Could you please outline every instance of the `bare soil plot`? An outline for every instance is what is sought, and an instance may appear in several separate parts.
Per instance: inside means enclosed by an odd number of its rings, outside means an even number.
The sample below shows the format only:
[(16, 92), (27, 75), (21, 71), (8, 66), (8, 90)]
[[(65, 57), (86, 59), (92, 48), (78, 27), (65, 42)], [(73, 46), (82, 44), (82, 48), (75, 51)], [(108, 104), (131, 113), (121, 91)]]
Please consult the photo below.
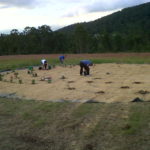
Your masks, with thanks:
[[(79, 74), (80, 66), (69, 66), (65, 67), (57, 66), (50, 70), (38, 70), (38, 68), (34, 68), (34, 72), (37, 73), (37, 77), (33, 77), (32, 75), (27, 73), (27, 69), (23, 70), (16, 71), (18, 74), (17, 79), (13, 72), (8, 74), (4, 73), (3, 81), (0, 81), (0, 94), (7, 93), (14, 93), (22, 98), (28, 99), (45, 100), (51, 100), (55, 101), (60, 100), (75, 100), (79, 101), (90, 100), (94, 100), (102, 102), (127, 102), (131, 101), (137, 97), (146, 100), (150, 100), (150, 65), (146, 64), (115, 64), (97, 64), (91, 68), (91, 76), (80, 76)], [(44, 78), (51, 78), (51, 80), (40, 81)], [(34, 79), (35, 85), (33, 82)]]

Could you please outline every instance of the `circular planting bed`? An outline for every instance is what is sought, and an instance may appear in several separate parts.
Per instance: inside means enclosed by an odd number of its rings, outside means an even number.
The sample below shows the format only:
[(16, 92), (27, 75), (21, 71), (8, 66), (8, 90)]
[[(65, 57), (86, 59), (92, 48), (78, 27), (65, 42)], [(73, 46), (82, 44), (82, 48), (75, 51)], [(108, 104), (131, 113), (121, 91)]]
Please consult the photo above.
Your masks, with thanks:
[(40, 100), (61, 101), (86, 102), (84, 101), (105, 102), (129, 102), (138, 97), (146, 101), (150, 99), (150, 65), (146, 64), (137, 65), (135, 64), (129, 65), (131, 64), (98, 64), (90, 68), (92, 69), (90, 70), (91, 76), (80, 76), (79, 72), (81, 67), (77, 66), (56, 66), (49, 70), (38, 70), (38, 67), (34, 67), (32, 71), (27, 69), (14, 71), (6, 72), (1, 73), (0, 78), (0, 97), (8, 97)]

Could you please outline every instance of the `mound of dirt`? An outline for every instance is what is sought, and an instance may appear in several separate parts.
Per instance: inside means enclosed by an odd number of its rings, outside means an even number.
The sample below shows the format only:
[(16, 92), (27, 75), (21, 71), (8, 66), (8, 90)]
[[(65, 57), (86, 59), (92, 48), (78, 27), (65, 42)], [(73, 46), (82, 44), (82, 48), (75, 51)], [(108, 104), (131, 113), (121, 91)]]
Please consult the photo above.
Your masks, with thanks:
[[(19, 97), (26, 99), (47, 100), (51, 100), (55, 101), (62, 100), (72, 101), (73, 100), (78, 101), (93, 100), (97, 102), (129, 102), (136, 97), (146, 100), (150, 100), (150, 94), (148, 93), (144, 94), (140, 94), (139, 91), (150, 91), (150, 85), (149, 87), (150, 79), (149, 77), (150, 73), (150, 65), (146, 64), (139, 64), (141, 65), (133, 64), (132, 65), (126, 64), (98, 64), (94, 66), (90, 69), (91, 76), (80, 76), (79, 72), (80, 68), (79, 66), (71, 66), (73, 67), (67, 66), (63, 67), (61, 66), (57, 66), (50, 70), (38, 70), (38, 67), (34, 69), (33, 73), (29, 74), (27, 69), (15, 71), (16, 72), (3, 73), (3, 78), (0, 82), (0, 94), (7, 94), (14, 93)], [(110, 71), (110, 75), (106, 74)], [(141, 83), (143, 84), (136, 84)]]

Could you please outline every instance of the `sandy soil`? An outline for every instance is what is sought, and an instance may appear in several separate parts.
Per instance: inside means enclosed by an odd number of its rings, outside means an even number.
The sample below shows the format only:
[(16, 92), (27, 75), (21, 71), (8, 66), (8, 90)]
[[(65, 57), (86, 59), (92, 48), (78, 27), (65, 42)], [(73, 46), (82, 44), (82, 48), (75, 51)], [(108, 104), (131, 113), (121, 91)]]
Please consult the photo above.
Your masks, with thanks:
[[(19, 73), (19, 79), (14, 78), (14, 73), (5, 74), (3, 78), (4, 81), (0, 81), (0, 94), (5, 93), (14, 93), (17, 95), (26, 99), (47, 100), (78, 100), (82, 101), (87, 100), (91, 100), (89, 99), (96, 100), (102, 102), (129, 102), (133, 100), (133, 99), (137, 97), (141, 98), (145, 100), (150, 100), (150, 65), (146, 64), (137, 65), (135, 64), (97, 64), (91, 68), (91, 76), (87, 76), (87, 77), (79, 75), (79, 66), (69, 66), (65, 67), (57, 66), (50, 70), (38, 70), (38, 68), (34, 68), (35, 72), (37, 73), (38, 77), (34, 77), (30, 74), (27, 73), (27, 70), (23, 70), (15, 71)], [(48, 81), (40, 81), (44, 77), (52, 77), (52, 82), (48, 84)], [(24, 84), (19, 84), (18, 81), (20, 78)], [(10, 82), (11, 75), (13, 78), (13, 83)], [(32, 80), (35, 80), (36, 84), (32, 84)], [(66, 79), (61, 79), (63, 75)]]

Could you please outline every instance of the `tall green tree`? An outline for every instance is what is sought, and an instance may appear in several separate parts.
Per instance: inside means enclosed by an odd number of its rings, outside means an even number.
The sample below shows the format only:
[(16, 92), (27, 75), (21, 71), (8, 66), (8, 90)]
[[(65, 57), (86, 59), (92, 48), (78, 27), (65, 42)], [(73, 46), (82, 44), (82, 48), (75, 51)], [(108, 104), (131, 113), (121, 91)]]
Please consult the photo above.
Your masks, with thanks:
[(88, 52), (89, 48), (89, 42), (88, 44), (89, 40), (89, 35), (87, 31), (84, 27), (83, 25), (79, 24), (77, 24), (74, 32), (74, 39), (76, 51), (76, 53), (83, 53)]

